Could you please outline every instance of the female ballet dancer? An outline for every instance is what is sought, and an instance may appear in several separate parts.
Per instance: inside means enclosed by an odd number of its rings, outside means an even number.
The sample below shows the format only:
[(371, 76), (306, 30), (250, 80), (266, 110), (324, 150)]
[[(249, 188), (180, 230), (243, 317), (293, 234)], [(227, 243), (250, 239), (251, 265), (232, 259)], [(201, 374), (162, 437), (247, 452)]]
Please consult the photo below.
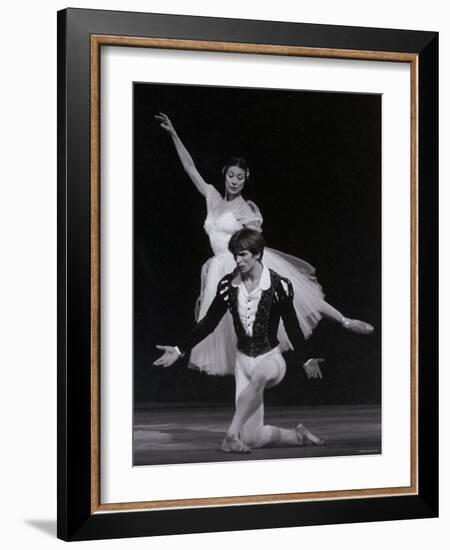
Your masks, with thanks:
[[(171, 137), (179, 158), (184, 169), (196, 188), (206, 198), (207, 214), (204, 226), (214, 255), (206, 261), (201, 270), (201, 287), (196, 309), (196, 321), (201, 320), (205, 315), (216, 293), (218, 282), (236, 267), (232, 254), (228, 251), (228, 244), (232, 234), (244, 227), (262, 231), (263, 218), (257, 206), (252, 201), (243, 199), (242, 192), (251, 172), (244, 158), (233, 157), (224, 165), (222, 172), (225, 182), (225, 194), (223, 198), (213, 185), (207, 184), (198, 171), (190, 154), (181, 140), (168, 116), (162, 112), (155, 116), (160, 125)], [(317, 324), (323, 316), (338, 322), (346, 329), (361, 334), (370, 334), (373, 330), (373, 326), (363, 321), (348, 318), (324, 300), (324, 294), (314, 275), (315, 269), (305, 261), (271, 248), (266, 247), (264, 255), (264, 265), (288, 278), (292, 282), (294, 293), (294, 305), (304, 337), (308, 338)], [(212, 375), (234, 375), (236, 348), (236, 339), (231, 316), (228, 312), (224, 317), (215, 331), (191, 350), (189, 362), (191, 366)], [(278, 333), (281, 352), (293, 348), (282, 325)]]

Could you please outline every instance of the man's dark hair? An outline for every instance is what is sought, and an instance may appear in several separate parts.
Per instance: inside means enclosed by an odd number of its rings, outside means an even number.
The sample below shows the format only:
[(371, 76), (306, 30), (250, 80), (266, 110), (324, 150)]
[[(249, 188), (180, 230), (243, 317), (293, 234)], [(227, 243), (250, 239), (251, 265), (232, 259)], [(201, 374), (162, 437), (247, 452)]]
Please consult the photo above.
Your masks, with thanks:
[(234, 255), (244, 250), (250, 251), (253, 255), (257, 254), (261, 254), (262, 257), (265, 245), (265, 240), (261, 233), (255, 230), (248, 228), (243, 228), (232, 235), (228, 245), (230, 252)]

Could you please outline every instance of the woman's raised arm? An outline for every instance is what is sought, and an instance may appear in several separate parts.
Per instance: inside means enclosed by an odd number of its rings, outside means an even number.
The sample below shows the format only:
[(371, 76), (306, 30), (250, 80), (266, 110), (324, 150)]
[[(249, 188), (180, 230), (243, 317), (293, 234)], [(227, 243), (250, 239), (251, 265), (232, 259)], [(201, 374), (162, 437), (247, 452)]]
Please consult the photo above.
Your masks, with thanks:
[(179, 137), (172, 123), (167, 115), (163, 113), (160, 113), (154, 116), (160, 123), (160, 125), (171, 137), (175, 146), (178, 155), (184, 169), (197, 189), (202, 195), (206, 196), (206, 187), (207, 185), (198, 171), (190, 154)]

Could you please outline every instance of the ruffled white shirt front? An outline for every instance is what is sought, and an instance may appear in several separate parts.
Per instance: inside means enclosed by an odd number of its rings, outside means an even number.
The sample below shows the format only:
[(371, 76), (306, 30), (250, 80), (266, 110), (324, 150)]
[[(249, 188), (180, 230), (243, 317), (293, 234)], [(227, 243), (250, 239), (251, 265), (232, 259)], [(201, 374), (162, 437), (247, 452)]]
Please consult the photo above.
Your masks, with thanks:
[(239, 273), (235, 276), (232, 282), (233, 286), (238, 287), (238, 311), (242, 325), (249, 336), (253, 336), (253, 326), (261, 295), (263, 290), (267, 290), (270, 286), (271, 282), (269, 269), (263, 265), (263, 269), (258, 283), (254, 290), (250, 292), (247, 289)]

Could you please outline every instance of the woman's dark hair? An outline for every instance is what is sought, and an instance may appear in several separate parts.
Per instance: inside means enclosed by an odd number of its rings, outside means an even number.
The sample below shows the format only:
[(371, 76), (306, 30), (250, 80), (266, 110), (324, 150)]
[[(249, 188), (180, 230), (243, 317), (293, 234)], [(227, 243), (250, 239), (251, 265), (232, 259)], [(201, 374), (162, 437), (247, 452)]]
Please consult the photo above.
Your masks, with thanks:
[(225, 164), (222, 169), (222, 174), (224, 177), (229, 167), (236, 166), (242, 169), (245, 173), (245, 179), (247, 183), (250, 177), (250, 171), (248, 163), (243, 157), (239, 157), (235, 156), (230, 158)]
[(260, 254), (262, 259), (262, 257), (265, 245), (265, 240), (261, 233), (255, 230), (248, 228), (243, 228), (232, 235), (228, 245), (228, 248), (233, 255), (237, 255), (237, 253), (247, 250), (253, 254), (253, 255)]

